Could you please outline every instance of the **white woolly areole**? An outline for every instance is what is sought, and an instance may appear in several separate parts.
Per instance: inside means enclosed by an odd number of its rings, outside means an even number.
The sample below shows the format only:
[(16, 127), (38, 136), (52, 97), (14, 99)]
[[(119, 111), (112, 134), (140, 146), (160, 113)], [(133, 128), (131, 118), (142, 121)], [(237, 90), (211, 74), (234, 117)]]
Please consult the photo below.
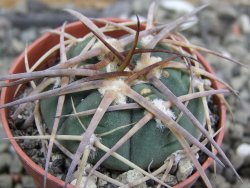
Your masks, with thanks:
[(106, 67), (106, 71), (109, 72), (111, 72), (112, 71), (111, 64), (110, 62)]
[(131, 72), (130, 68), (126, 67), (124, 70), (124, 71)]
[(192, 85), (193, 83), (193, 87), (198, 88), (196, 87), (203, 86), (204, 85), (203, 81), (200, 79), (196, 77), (194, 77), (193, 80)]
[(57, 88), (61, 85), (61, 81), (60, 77), (56, 77), (55, 80), (53, 87), (53, 89)]
[[(160, 61), (162, 61), (162, 58), (160, 57), (151, 56), (151, 57), (144, 61), (141, 60), (141, 59), (137, 61), (137, 62), (136, 66), (134, 70), (137, 71), (139, 71), (147, 67)], [(162, 70), (160, 68), (157, 68), (153, 69), (152, 73), (158, 78), (162, 77), (161, 76)]]
[(103, 96), (104, 95), (106, 91), (111, 91), (116, 94), (116, 96), (115, 103), (118, 104), (126, 104), (126, 101), (127, 97), (122, 93), (121, 88), (123, 88), (124, 84), (125, 84), (123, 80), (121, 79), (117, 79), (119, 80), (113, 80), (109, 82), (111, 83), (107, 84), (109, 85), (98, 89), (99, 93)]
[(90, 138), (90, 145), (93, 146), (95, 141), (97, 140), (97, 138), (93, 133)]
[(208, 79), (202, 79), (195, 77), (194, 78), (192, 83), (194, 88), (195, 87), (198, 88), (199, 86), (203, 86), (205, 89), (209, 89), (210, 88), (212, 84), (210, 80)]
[[(106, 39), (107, 44), (108, 43), (115, 49), (119, 52), (122, 52), (123, 50), (123, 48), (121, 44), (117, 39), (113, 38), (108, 38), (110, 39)], [(100, 41), (99, 41), (94, 44), (92, 49), (97, 48), (101, 48), (104, 53), (107, 53), (111, 51)]]
[[(176, 118), (176, 117), (173, 111), (166, 107), (164, 104), (165, 100), (164, 102), (162, 99), (154, 99), (152, 102), (153, 104), (165, 114), (169, 117), (173, 119), (174, 121)], [(156, 126), (161, 130), (163, 130), (165, 127), (159, 119), (155, 118), (155, 120), (157, 124)]]
[(132, 86), (140, 84), (148, 83), (150, 82), (146, 81), (137, 79), (132, 82)]
[(117, 64), (114, 62), (109, 63), (106, 67), (106, 71), (109, 72), (113, 72), (117, 70)]
[(142, 37), (141, 41), (143, 46), (145, 46), (149, 44), (154, 37), (153, 35), (148, 35), (144, 37)]

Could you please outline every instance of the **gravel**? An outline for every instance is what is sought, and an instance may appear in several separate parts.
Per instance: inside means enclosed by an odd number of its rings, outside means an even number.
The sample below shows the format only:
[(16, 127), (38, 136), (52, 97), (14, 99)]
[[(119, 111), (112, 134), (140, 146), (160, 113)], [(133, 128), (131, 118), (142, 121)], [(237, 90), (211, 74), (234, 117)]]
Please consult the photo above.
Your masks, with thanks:
[(12, 188), (13, 186), (13, 184), (11, 176), (10, 176), (7, 174), (1, 174), (0, 177), (0, 187), (3, 188)]
[[(234, 121), (228, 121), (225, 137), (223, 144), (223, 149), (228, 156), (243, 179), (244, 183), (239, 183), (230, 169), (217, 166), (217, 174), (215, 179), (213, 165), (206, 171), (214, 187), (231, 188), (244, 188), (249, 187), (250, 179), (249, 175), (250, 173), (250, 112), (250, 76), (249, 71), (237, 65), (231, 64), (219, 58), (210, 55), (206, 55), (207, 60), (215, 62), (213, 64), (219, 76), (233, 86), (233, 88), (240, 92), (240, 99), (232, 95), (227, 97), (234, 115)], [(218, 51), (242, 62), (249, 66), (250, 62), (250, 5), (247, 0), (246, 3), (239, 3), (221, 8), (215, 4), (215, 5), (209, 8), (198, 15), (199, 23), (188, 30), (185, 31), (185, 35), (188, 36), (193, 43)], [(14, 16), (10, 17), (9, 21), (0, 9), (0, 74), (6, 73), (15, 58), (23, 51), (26, 44), (29, 44), (40, 35), (40, 33), (50, 26), (55, 27), (60, 25), (62, 20), (55, 20), (46, 24), (33, 27), (32, 22), (25, 22), (25, 27), (21, 27), (17, 24)], [(0, 140), (0, 187), (34, 187), (32, 178), (26, 174), (19, 160), (15, 155), (14, 151), (6, 141)], [(116, 4), (102, 11), (90, 10), (85, 11), (94, 17), (114, 16), (126, 18), (130, 18), (136, 13), (145, 17), (149, 1), (125, 1), (117, 0)], [(43, 9), (42, 13), (46, 13), (46, 9), (38, 4), (33, 5), (29, 3), (29, 6), (33, 6), (36, 11), (31, 12), (35, 15), (39, 13), (39, 8)], [(161, 9), (159, 19), (169, 20), (169, 13)], [(27, 7), (23, 6), (23, 11), (19, 9), (19, 14), (24, 18), (26, 15)], [(59, 10), (48, 9), (46, 16), (53, 15)], [(193, 187), (200, 187), (204, 186), (201, 180), (198, 180)], [(171, 18), (176, 17), (181, 13), (172, 11)], [(0, 138), (6, 137), (0, 125)], [(34, 148), (34, 146), (25, 142), (27, 147)], [(16, 13), (9, 11), (7, 15), (16, 15)], [(189, 2), (196, 2), (198, 1), (186, 0)], [(109, 14), (112, 10), (113, 14)]]

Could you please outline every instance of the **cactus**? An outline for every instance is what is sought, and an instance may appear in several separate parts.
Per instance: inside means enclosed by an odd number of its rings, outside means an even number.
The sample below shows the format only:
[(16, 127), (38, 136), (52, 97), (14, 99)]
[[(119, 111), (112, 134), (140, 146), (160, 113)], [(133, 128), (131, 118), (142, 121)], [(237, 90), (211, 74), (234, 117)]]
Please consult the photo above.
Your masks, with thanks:
[[(129, 23), (123, 25), (105, 20), (99, 20), (95, 22), (103, 22), (106, 26), (100, 29), (90, 20), (76, 11), (66, 10), (75, 16), (89, 28), (91, 32), (81, 38), (76, 38), (64, 32), (65, 24), (59, 31), (51, 31), (60, 35), (60, 62), (54, 66), (45, 70), (2, 76), (0, 80), (15, 80), (0, 86), (5, 87), (17, 84), (30, 82), (34, 90), (28, 96), (0, 106), (2, 108), (19, 105), (12, 116), (13, 120), (28, 106), (24, 103), (36, 101), (34, 113), (36, 126), (40, 135), (36, 136), (37, 139), (49, 139), (48, 146), (45, 169), (44, 184), (45, 186), (48, 170), (48, 166), (55, 140), (59, 141), (58, 147), (69, 156), (72, 156), (72, 161), (65, 180), (65, 186), (69, 183), (77, 165), (79, 179), (76, 183), (76, 187), (80, 185), (83, 172), (88, 171), (87, 176), (91, 176), (100, 165), (106, 169), (122, 172), (135, 169), (162, 185), (169, 186), (162, 180), (147, 171), (149, 167), (153, 169), (161, 169), (168, 160), (177, 152), (183, 149), (185, 157), (189, 157), (192, 163), (200, 174), (207, 186), (212, 187), (193, 151), (196, 147), (222, 165), (223, 164), (214, 153), (215, 148), (225, 161), (234, 171), (238, 175), (234, 168), (221, 149), (213, 140), (207, 97), (213, 95), (220, 95), (226, 93), (230, 90), (234, 92), (230, 86), (205, 70), (199, 62), (195, 49), (222, 57), (236, 63), (240, 63), (209, 50), (189, 44), (183, 36), (177, 33), (169, 33), (187, 20), (192, 15), (204, 8), (204, 6), (183, 17), (167, 25), (153, 26), (151, 18), (148, 22), (146, 30), (141, 30), (140, 20), (137, 20), (137, 24)], [(216, 80), (224, 84), (228, 89), (220, 89), (214, 90), (211, 84), (205, 79)], [(105, 32), (111, 31), (114, 33), (119, 30), (124, 30), (130, 34), (117, 37), (107, 36)], [(46, 137), (39, 127), (44, 122), (50, 137)], [(125, 184), (100, 175), (100, 177), (119, 186)], [(204, 142), (211, 142), (211, 151), (203, 145), (201, 138), (205, 138)], [(24, 137), (20, 136), (15, 139), (32, 139), (32, 136)], [(94, 167), (87, 169), (87, 163), (91, 163)], [(37, 119), (38, 114), (42, 119), (42, 123)], [(141, 182), (132, 182), (133, 187)], [(152, 17), (153, 4), (149, 15)], [(44, 78), (38, 81), (34, 82), (37, 78)], [(42, 58), (46, 58), (50, 55), (46, 54)], [(128, 26), (133, 25), (135, 30)]]
[[(177, 150), (181, 149), (181, 147), (174, 135), (170, 131), (170, 130), (164, 127), (159, 120), (152, 119), (139, 131), (122, 146), (117, 152), (121, 155), (130, 160), (145, 170), (153, 159), (151, 167), (156, 168), (160, 166), (169, 155)], [(125, 110), (106, 112), (95, 131), (95, 134), (105, 133), (122, 126), (138, 122), (143, 116), (146, 111), (142, 109), (136, 110), (129, 109)], [(89, 110), (97, 108), (102, 99), (102, 93), (97, 90), (93, 90), (87, 94), (81, 92), (66, 98), (63, 110), (63, 114), (73, 113), (72, 105), (70, 98), (72, 97), (77, 112)], [(173, 91), (176, 96), (181, 96), (189, 93), (190, 81), (188, 75), (177, 70), (172, 70), (167, 68), (162, 71), (168, 72), (168, 77), (161, 76), (160, 80)], [(41, 100), (41, 114), (46, 124), (50, 131), (52, 130), (56, 109), (58, 97), (46, 99)], [(133, 86), (132, 89), (144, 97), (148, 98), (149, 101), (156, 102), (166, 101), (168, 99), (149, 83), (140, 83)], [(76, 118), (64, 118), (59, 126), (58, 134), (65, 135), (81, 135), (84, 131), (81, 125)], [(104, 136), (100, 137), (103, 144), (110, 148), (134, 125), (131, 125), (127, 127)], [(201, 99), (195, 99), (189, 102), (188, 108), (202, 124), (204, 120), (204, 111), (202, 107)], [(117, 160), (115, 158), (106, 160), (103, 164), (106, 168), (123, 171), (128, 170), (128, 167)], [(190, 132), (193, 136), (197, 137), (196, 129), (188, 119), (184, 116), (182, 116), (179, 121), (180, 125)], [(62, 141), (62, 143), (67, 149), (73, 153), (77, 150), (79, 143), (72, 141)], [(81, 121), (84, 125), (89, 125), (90, 120), (92, 119), (93, 115), (79, 117)], [(171, 108), (169, 113), (173, 113), (174, 119), (181, 113), (177, 108)], [(97, 162), (103, 154), (97, 150), (97, 155), (93, 162)]]

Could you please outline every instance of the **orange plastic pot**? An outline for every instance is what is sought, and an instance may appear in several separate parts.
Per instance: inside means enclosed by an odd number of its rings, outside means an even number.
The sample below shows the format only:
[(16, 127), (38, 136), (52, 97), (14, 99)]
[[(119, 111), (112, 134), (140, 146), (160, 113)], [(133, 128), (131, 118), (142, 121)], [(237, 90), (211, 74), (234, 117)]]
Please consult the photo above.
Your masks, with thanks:
[[(59, 43), (59, 36), (55, 34), (49, 34), (44, 35), (31, 44), (28, 50), (28, 57), (30, 66), (34, 64), (43, 54), (54, 46)], [(31, 160), (14, 139), (9, 139), (16, 152), (20, 158), (24, 166), (28, 173), (32, 176), (37, 187), (43, 187), (43, 177), (45, 173), (44, 169)], [(225, 107), (222, 102), (219, 98), (215, 98), (214, 102), (218, 105), (219, 117), (220, 115), (219, 128), (223, 127), (222, 129), (215, 139), (220, 146), (224, 136), (224, 126), (226, 118), (226, 111)], [(89, 32), (89, 29), (85, 27), (82, 23), (78, 22), (74, 22), (66, 26), (65, 31), (71, 34), (76, 37), (81, 37), (85, 35)], [(16, 87), (11, 87), (7, 88), (3, 88), (1, 94), (1, 104), (3, 104), (12, 101), (15, 93)], [(9, 73), (16, 73), (25, 72), (24, 57), (24, 53), (22, 53), (16, 60)], [(8, 123), (8, 109), (1, 109), (1, 116), (3, 127), (6, 133), (7, 137), (13, 137), (10, 127)], [(48, 176), (47, 187), (59, 188), (65, 185), (63, 181), (50, 174)], [(199, 176), (198, 172), (195, 172), (194, 174), (184, 181), (175, 186), (177, 188), (186, 187), (192, 185), (196, 181)], [(212, 68), (202, 55), (197, 53), (198, 58), (205, 68), (205, 69), (211, 73), (215, 73)], [(113, 37), (117, 37), (125, 34), (125, 31), (115, 31), (107, 33)], [(210, 166), (213, 160), (209, 157), (202, 166), (204, 170), (209, 166)], [(212, 81), (213, 86), (216, 90), (221, 86), (216, 81)], [(54, 57), (49, 57), (44, 63), (48, 65), (53, 61)], [(108, 19), (114, 22), (123, 22), (127, 20), (113, 19)], [(99, 26), (103, 24), (95, 23)], [(54, 54), (55, 56), (59, 54)], [(69, 185), (68, 187), (73, 187)], [(142, 25), (142, 29), (144, 29)]]

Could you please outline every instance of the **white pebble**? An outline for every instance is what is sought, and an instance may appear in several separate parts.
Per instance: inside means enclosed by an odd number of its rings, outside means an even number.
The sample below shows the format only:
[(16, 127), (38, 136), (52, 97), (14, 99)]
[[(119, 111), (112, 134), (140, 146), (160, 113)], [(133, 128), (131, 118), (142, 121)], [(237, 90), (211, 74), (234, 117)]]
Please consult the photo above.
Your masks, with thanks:
[(17, 117), (19, 118), (17, 119), (23, 119), (23, 116), (19, 114)]
[[(116, 179), (121, 182), (125, 184), (134, 182), (134, 181), (142, 178), (145, 176), (142, 173), (136, 170), (130, 170), (118, 176)], [(134, 188), (145, 188), (147, 187), (146, 182), (144, 182), (139, 185)]]
[(180, 161), (178, 165), (178, 168), (176, 176), (178, 180), (178, 181), (182, 181), (186, 179), (190, 176), (194, 169), (193, 164), (189, 158), (185, 158), (181, 160)]
[(160, 4), (162, 7), (168, 10), (173, 10), (171, 11), (179, 12), (188, 13), (194, 10), (194, 6), (191, 4), (185, 1), (179, 0), (167, 0), (169, 1), (162, 0)]
[(239, 19), (239, 23), (242, 30), (242, 32), (248, 34), (246, 33), (250, 33), (250, 20), (249, 16), (244, 14), (245, 15), (240, 16)]
[[(185, 1), (179, 0), (171, 0), (165, 1), (167, 0), (162, 0), (160, 4), (161, 7), (168, 11), (173, 11), (177, 13), (184, 14), (186, 14), (191, 12), (196, 8), (190, 3)], [(198, 18), (196, 16), (192, 16), (194, 17), (189, 18), (187, 22), (181, 25), (181, 29), (184, 30), (189, 28), (196, 24), (198, 22)]]
[(250, 156), (250, 144), (242, 143), (241, 146), (240, 144), (236, 150), (237, 155), (238, 155), (243, 158), (245, 158), (249, 156)]
[[(97, 180), (97, 178), (92, 176), (88, 179), (87, 186), (89, 188), (97, 188), (96, 182)], [(80, 187), (84, 187), (84, 185), (86, 181), (87, 177), (84, 176), (81, 181), (80, 186)], [(71, 185), (74, 185), (75, 187), (77, 180), (78, 179), (74, 179), (71, 183)]]

